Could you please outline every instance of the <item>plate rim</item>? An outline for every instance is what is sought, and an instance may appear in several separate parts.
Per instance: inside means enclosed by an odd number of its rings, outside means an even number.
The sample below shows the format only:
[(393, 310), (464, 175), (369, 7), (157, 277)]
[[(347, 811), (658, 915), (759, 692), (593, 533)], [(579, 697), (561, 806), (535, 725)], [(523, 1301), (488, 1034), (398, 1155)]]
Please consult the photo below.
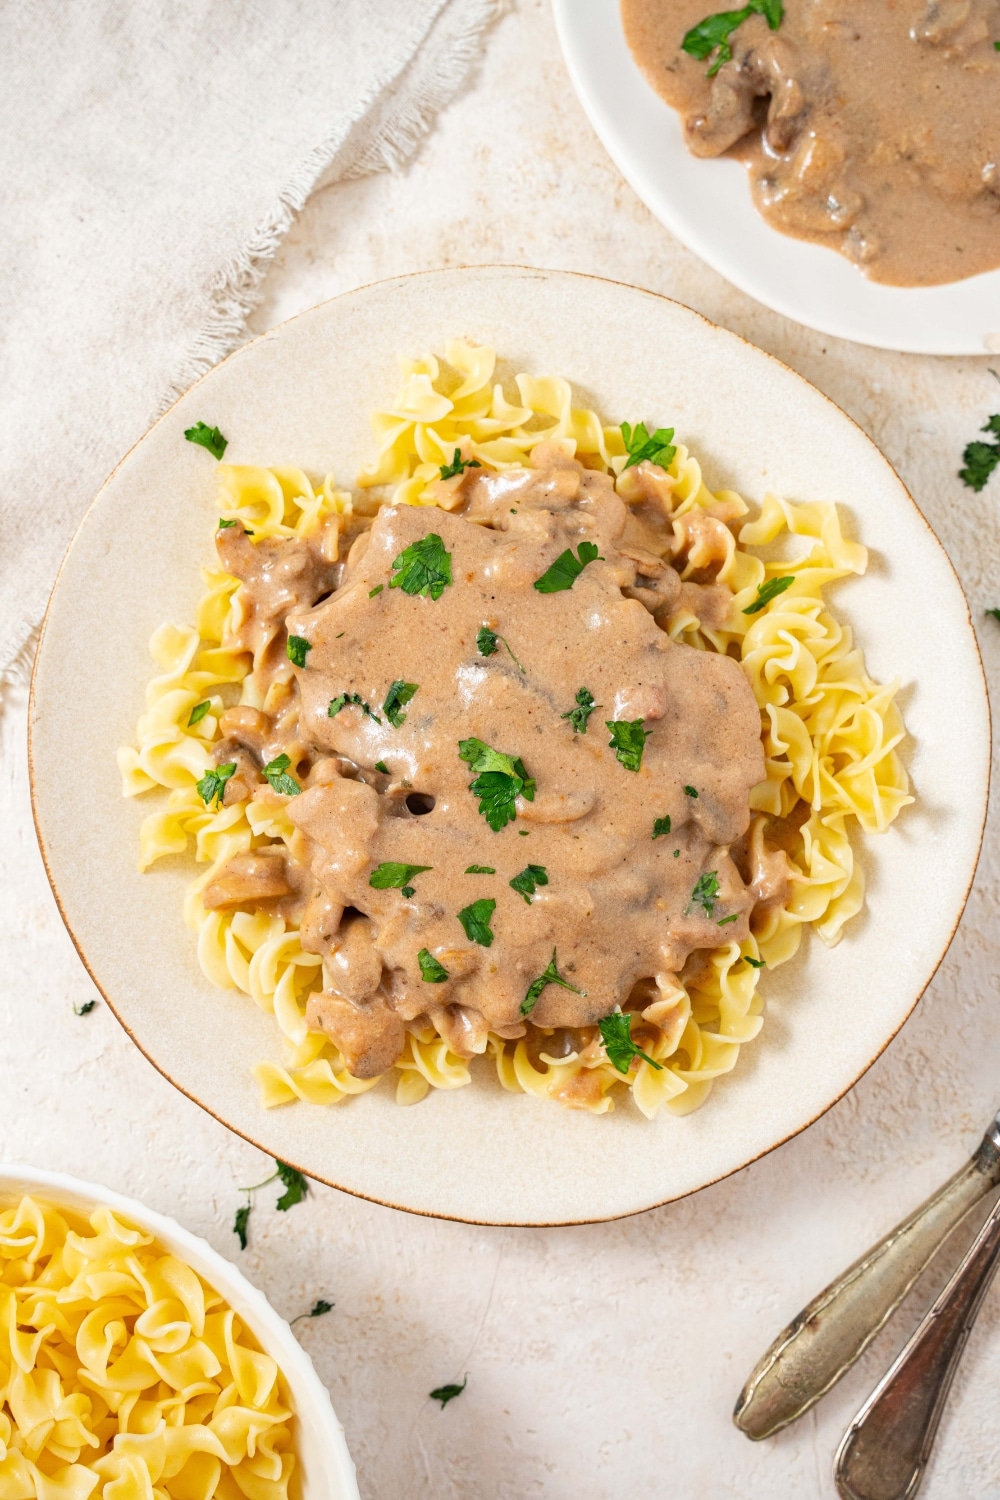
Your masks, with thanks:
[(696, 1186), (623, 1211), (552, 1220), (501, 1218), (479, 1218), (400, 1203), (338, 1182), (283, 1156), (283, 1160), (311, 1179), (365, 1201), (423, 1217), (486, 1227), (551, 1228), (610, 1222), (631, 1217), (691, 1197), (751, 1166), (811, 1127), (852, 1090), (889, 1047), (913, 1013), (944, 960), (966, 910), (982, 853), (992, 777), (993, 723), (987, 679), (966, 593), (950, 556), (894, 466), (860, 424), (823, 391), (776, 356), (673, 297), (593, 273), (505, 263), (487, 263), (417, 271), (364, 283), (304, 309), (230, 352), (157, 415), (139, 439), (125, 452), (99, 487), (80, 518), (57, 571), (39, 629), (30, 678), (27, 719), (27, 762), (32, 820), (45, 873), (61, 919), (85, 970), (107, 1007), (140, 1053), (170, 1084), (228, 1130), (270, 1157), (275, 1154), (245, 1128), (232, 1123), (172, 1076), (169, 1070), (147, 1051), (99, 981), (72, 926), (52, 870), (42, 828), (34, 752), (36, 685), (52, 604), (78, 538), (109, 484), (149, 434), (170, 416), (177, 404), (226, 364), (305, 317), (357, 293), (426, 278), (488, 272), (503, 272), (600, 282), (670, 304), (704, 324), (710, 330), (723, 332), (804, 385), (846, 421), (890, 470), (915, 515), (935, 543), (952, 574), (964, 606), (986, 713), (985, 783), (975, 854), (953, 923), (930, 970), (901, 1019), (852, 1080), (811, 1117), (747, 1159), (720, 1172)]
[[(994, 357), (997, 351), (986, 346), (985, 337), (1000, 337), (1000, 333), (985, 333), (975, 348), (972, 343), (942, 347), (941, 343), (927, 339), (870, 335), (861, 328), (829, 321), (821, 313), (804, 317), (801, 308), (783, 299), (780, 289), (764, 288), (742, 272), (739, 261), (731, 261), (710, 237), (703, 236), (675, 207), (673, 201), (644, 176), (642, 158), (635, 156), (608, 128), (593, 92), (584, 84), (576, 42), (583, 29), (579, 20), (581, 0), (551, 0), (554, 22), (562, 59), (581, 109), (608, 156), (647, 209), (682, 244), (730, 284), (756, 302), (792, 322), (822, 335), (888, 351), (951, 359)], [(959, 280), (928, 287), (900, 287), (860, 277), (869, 288), (899, 297), (908, 296), (916, 301), (920, 295), (987, 281), (983, 294), (1000, 294), (1000, 267)], [(750, 201), (751, 212), (775, 237), (846, 260), (834, 249), (781, 233), (759, 215)], [(671, 115), (676, 113), (655, 92), (636, 66), (643, 85)], [(591, 6), (613, 5), (620, 21), (620, 0), (589, 0)], [(918, 307), (911, 308), (909, 325), (917, 330), (922, 326)]]

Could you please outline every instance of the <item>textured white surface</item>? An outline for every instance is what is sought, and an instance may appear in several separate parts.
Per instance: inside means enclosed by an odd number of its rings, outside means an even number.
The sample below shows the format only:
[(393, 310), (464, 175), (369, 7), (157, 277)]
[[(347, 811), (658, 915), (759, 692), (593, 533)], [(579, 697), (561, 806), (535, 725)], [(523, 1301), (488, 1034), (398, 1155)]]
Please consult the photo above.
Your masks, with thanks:
[[(284, 1313), (297, 1314), (325, 1293), (337, 1303), (327, 1318), (298, 1325), (344, 1422), (365, 1500), (571, 1500), (679, 1493), (694, 1500), (834, 1500), (831, 1456), (844, 1427), (914, 1320), (906, 1309), (816, 1413), (768, 1444), (750, 1445), (728, 1422), (743, 1376), (783, 1323), (826, 1281), (957, 1166), (1000, 1101), (1000, 1009), (996, 1006), (998, 865), (994, 816), (969, 910), (942, 969), (902, 1034), (856, 1089), (819, 1124), (766, 1160), (692, 1199), (618, 1224), (554, 1231), (477, 1229), (405, 1216), (320, 1188), (286, 1216), (274, 1215), (270, 1189), (260, 1194), (242, 1267)], [(805, 332), (739, 295), (674, 242), (635, 199), (590, 133), (566, 83), (545, 5), (525, 0), (496, 29), (474, 90), (452, 108), (405, 176), (347, 183), (314, 201), (275, 267), (257, 324), (262, 329), (340, 289), (411, 269), (476, 261), (517, 261), (594, 271), (670, 293), (781, 356), (847, 409), (889, 454), (950, 552), (972, 602), (991, 681), (1000, 669), (1000, 632), (979, 611), (1000, 601), (999, 479), (978, 498), (954, 479), (962, 446), (999, 402), (986, 362), (881, 354)], [(0, 1154), (98, 1178), (171, 1214), (237, 1259), (230, 1227), (240, 1185), (260, 1180), (267, 1163), (179, 1095), (147, 1065), (103, 1006), (80, 1020), (71, 1011), (92, 992), (57, 918), (36, 851), (28, 811), (22, 724), (14, 701), (3, 725), (0, 941)], [(954, 1389), (922, 1495), (934, 1500), (1000, 1498), (1000, 1288), (983, 1310)], [(425, 1392), (469, 1371), (468, 1391), (442, 1413)], [(67, 796), (86, 796), (86, 768), (67, 774)]]

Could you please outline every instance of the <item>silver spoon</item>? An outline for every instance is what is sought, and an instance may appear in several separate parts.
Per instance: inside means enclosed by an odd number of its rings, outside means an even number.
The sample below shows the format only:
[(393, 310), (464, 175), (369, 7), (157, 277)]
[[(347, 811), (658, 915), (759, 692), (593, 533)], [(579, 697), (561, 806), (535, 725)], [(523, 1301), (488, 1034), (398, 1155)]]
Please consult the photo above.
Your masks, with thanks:
[(842, 1500), (910, 1500), (920, 1486), (949, 1390), (977, 1314), (1000, 1263), (1000, 1205), (998, 1201), (955, 1274), (846, 1431), (836, 1458), (836, 1485)]
[(942, 1244), (982, 1197), (1000, 1184), (1000, 1111), (970, 1161), (937, 1192), (814, 1299), (778, 1337), (750, 1375), (733, 1411), (735, 1424), (754, 1441), (768, 1437), (803, 1414), (845, 1374), (888, 1320)]

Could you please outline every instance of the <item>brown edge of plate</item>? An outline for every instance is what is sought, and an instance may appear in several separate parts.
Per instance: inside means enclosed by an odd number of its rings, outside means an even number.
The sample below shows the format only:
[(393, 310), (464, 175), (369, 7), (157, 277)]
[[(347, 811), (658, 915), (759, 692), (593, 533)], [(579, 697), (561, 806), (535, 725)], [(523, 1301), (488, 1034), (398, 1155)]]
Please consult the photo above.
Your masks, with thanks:
[(314, 1180), (366, 1201), (419, 1216), (486, 1227), (551, 1228), (610, 1222), (644, 1213), (691, 1196), (751, 1166), (812, 1126), (849, 1093), (889, 1047), (912, 1014), (941, 965), (962, 919), (977, 871), (985, 833), (992, 768), (992, 714), (986, 675), (968, 601), (953, 562), (904, 482), (877, 445), (852, 417), (816, 386), (772, 354), (675, 299), (653, 291), (589, 273), (507, 264), (485, 264), (416, 272), (363, 284), (308, 308), (243, 344), (202, 374), (187, 390), (164, 410), (118, 462), (87, 507), (59, 567), (39, 629), (29, 688), (27, 757), (32, 816), (41, 857), (60, 916), (85, 969), (108, 1008), (144, 1058), (179, 1091), (234, 1134), (273, 1158), (274, 1153), (262, 1142), (230, 1123), (177, 1081), (143, 1046), (116, 1008), (93, 971), (65, 911), (50, 865), (39, 821), (33, 747), (35, 680), (52, 601), (76, 538), (112, 478), (172, 408), (227, 361), (300, 319), (344, 296), (421, 277), (453, 272), (494, 270), (524, 272), (545, 279), (552, 275), (602, 282), (675, 305), (713, 330), (724, 332), (808, 386), (856, 430), (893, 473), (917, 517), (940, 549), (960, 591), (973, 641), (986, 703), (988, 744), (987, 783), (976, 855), (955, 921), (931, 969), (900, 1022), (849, 1084), (807, 1121), (755, 1155), (692, 1189), (622, 1213), (540, 1223), (536, 1221), (473, 1219), (395, 1203), (306, 1171), (294, 1162), (286, 1163)]

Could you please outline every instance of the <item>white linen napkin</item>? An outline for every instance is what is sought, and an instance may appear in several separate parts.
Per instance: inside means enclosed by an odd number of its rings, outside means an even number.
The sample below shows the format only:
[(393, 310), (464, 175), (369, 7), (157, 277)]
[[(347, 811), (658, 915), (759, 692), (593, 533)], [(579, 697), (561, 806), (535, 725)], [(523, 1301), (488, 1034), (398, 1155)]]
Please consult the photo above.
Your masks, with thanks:
[(96, 0), (4, 0), (0, 19), (0, 672), (14, 659), (41, 616), (59, 561), (86, 506), (108, 473), (167, 401), (246, 337), (245, 320), (264, 270), (297, 212), (317, 185), (395, 165), (405, 158), (468, 73), (499, 0)]

